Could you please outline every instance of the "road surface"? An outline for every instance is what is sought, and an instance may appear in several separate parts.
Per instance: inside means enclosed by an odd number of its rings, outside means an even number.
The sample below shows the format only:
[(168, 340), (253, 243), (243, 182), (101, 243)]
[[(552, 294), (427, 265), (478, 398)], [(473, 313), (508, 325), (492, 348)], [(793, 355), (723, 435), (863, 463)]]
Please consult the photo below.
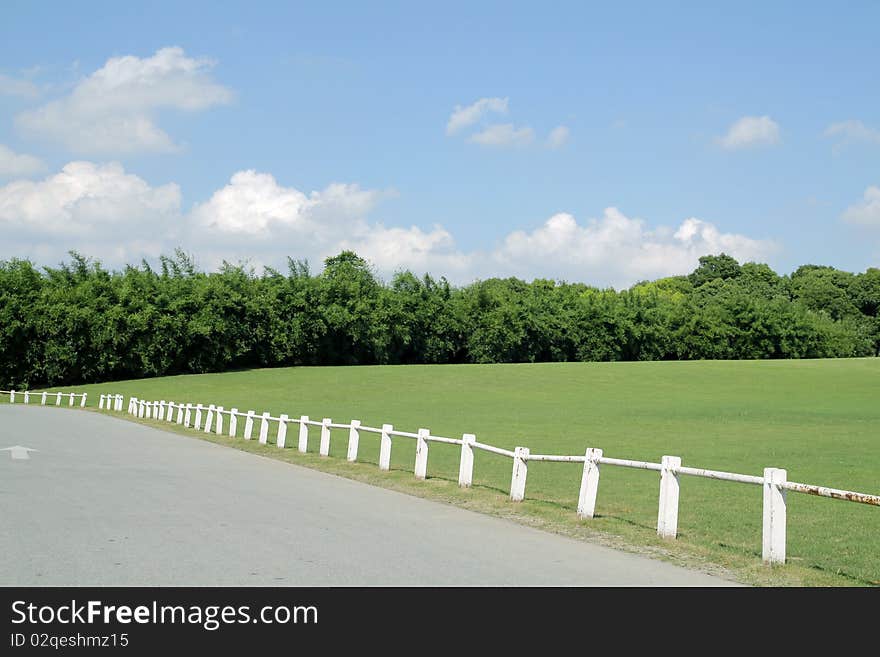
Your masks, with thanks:
[(0, 405), (0, 448), (22, 446), (38, 451), (0, 450), (0, 584), (34, 586), (162, 586), (537, 585), (724, 585), (730, 582), (651, 559), (547, 533), (500, 519), (395, 492), (100, 414), (72, 409)]

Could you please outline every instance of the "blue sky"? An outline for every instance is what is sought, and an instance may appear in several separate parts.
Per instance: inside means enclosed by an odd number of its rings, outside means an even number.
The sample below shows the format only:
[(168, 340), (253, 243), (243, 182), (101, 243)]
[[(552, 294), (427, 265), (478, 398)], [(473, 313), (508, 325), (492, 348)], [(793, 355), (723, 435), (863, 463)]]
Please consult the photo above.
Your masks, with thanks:
[[(580, 3), (184, 3), (6, 2), (0, 12), (0, 227), (5, 235), (0, 258), (21, 256), (52, 265), (71, 247), (115, 267), (182, 246), (208, 269), (223, 259), (282, 266), (286, 255), (318, 262), (344, 246), (366, 255), (385, 277), (400, 267), (446, 275), (457, 281), (494, 275), (540, 276), (622, 287), (636, 280), (689, 271), (703, 252), (726, 250), (743, 260), (767, 261), (783, 274), (804, 263), (829, 264), (854, 271), (880, 265), (880, 47), (880, 4), (738, 3), (614, 3), (613, 7)], [(461, 128), (448, 129), (457, 107)]]

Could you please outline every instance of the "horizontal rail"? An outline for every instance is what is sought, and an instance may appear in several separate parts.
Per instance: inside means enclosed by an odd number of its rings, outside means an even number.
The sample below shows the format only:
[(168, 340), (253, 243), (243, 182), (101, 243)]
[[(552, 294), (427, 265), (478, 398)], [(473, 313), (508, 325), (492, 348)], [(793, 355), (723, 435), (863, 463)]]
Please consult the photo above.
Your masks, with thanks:
[(655, 463), (606, 457), (601, 457), (598, 462), (601, 464), (649, 470), (658, 471), (662, 471), (662, 465)]
[(435, 442), (451, 444), (460, 445), (464, 442), (460, 439), (455, 439), (438, 436), (428, 435), (425, 439), (430, 442)]
[(381, 434), (382, 430), (379, 428), (372, 427), (361, 425), (359, 428), (360, 431), (363, 431), (373, 433)]
[(837, 499), (839, 499), (876, 506), (880, 506), (880, 496), (831, 488), (788, 481), (782, 484), (781, 487), (796, 492)]
[(680, 466), (673, 471), (678, 474), (693, 476), (751, 484), (763, 485), (764, 481), (763, 477), (703, 469)]
[(482, 443), (478, 442), (474, 442), (470, 444), (474, 448), (508, 457), (512, 458), (516, 457), (513, 451), (507, 450)]
[(327, 426), (331, 428), (340, 429), (349, 429), (351, 428), (351, 424), (339, 423), (329, 423)]
[(540, 454), (532, 455), (531, 454), (524, 460), (533, 461), (556, 462), (578, 462), (582, 463), (587, 460), (585, 456), (549, 455), (544, 455)]
[(403, 431), (393, 430), (388, 432), (390, 434), (388, 435), (406, 437), (417, 439), (419, 437), (417, 433), (405, 432)]

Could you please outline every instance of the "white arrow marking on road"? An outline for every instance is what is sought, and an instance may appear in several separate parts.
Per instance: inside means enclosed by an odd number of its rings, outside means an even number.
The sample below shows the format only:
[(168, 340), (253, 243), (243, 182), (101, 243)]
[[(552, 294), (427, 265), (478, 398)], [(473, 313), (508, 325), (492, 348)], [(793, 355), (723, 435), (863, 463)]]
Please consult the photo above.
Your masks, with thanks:
[(28, 452), (39, 451), (32, 448), (17, 445), (10, 447), (0, 449), (0, 451), (9, 451), (12, 459), (15, 460), (27, 460), (30, 458)]

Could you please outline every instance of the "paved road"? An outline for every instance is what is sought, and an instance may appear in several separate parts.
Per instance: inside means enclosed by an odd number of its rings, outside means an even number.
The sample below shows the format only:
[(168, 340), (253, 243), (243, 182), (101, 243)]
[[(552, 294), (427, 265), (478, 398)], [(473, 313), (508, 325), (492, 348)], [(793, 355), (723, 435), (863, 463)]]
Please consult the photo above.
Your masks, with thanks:
[(0, 585), (269, 585), (725, 585), (725, 581), (660, 562), (524, 527), (504, 520), (413, 497), (95, 413), (76, 410), (2, 405), (0, 409), (0, 448), (17, 445), (33, 448), (29, 459), (13, 459), (9, 451), (0, 451)]

